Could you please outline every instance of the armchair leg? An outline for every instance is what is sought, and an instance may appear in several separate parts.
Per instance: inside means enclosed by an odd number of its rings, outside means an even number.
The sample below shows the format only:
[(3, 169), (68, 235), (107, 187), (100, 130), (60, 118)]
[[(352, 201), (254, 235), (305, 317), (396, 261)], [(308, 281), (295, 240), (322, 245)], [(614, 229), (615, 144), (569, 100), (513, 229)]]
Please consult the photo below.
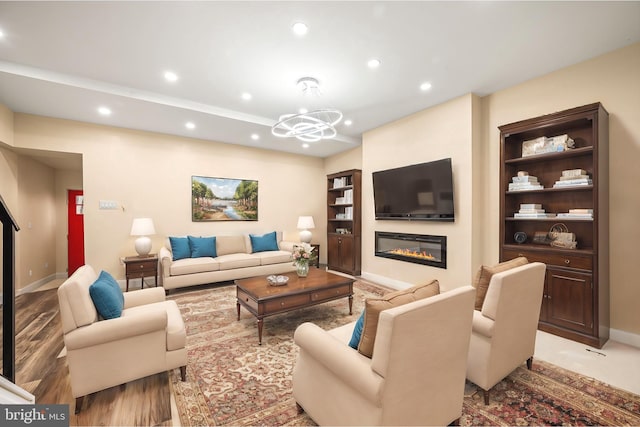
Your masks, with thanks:
[(533, 356), (529, 358), (528, 358), (526, 362), (526, 363), (528, 370), (531, 370), (532, 368), (532, 364)]
[(483, 390), (484, 402), (485, 405), (489, 405), (489, 401), (490, 391), (488, 390)]
[(297, 402), (296, 403), (297, 414), (302, 414), (304, 411), (303, 407)]
[(75, 400), (75, 408), (74, 413), (75, 415), (79, 414), (82, 406), (84, 396), (80, 396), (82, 397), (77, 397)]
[(186, 366), (181, 366), (180, 369), (181, 379), (184, 383), (186, 380)]

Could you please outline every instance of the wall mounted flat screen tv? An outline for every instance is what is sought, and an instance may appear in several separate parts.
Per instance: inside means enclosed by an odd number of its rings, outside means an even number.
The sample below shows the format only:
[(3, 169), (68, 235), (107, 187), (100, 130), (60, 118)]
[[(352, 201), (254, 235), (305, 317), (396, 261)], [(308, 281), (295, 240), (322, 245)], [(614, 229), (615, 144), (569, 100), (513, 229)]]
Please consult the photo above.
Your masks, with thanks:
[(375, 219), (408, 220), (454, 221), (454, 197), (451, 158), (380, 171), (373, 172), (373, 183), (375, 210)]

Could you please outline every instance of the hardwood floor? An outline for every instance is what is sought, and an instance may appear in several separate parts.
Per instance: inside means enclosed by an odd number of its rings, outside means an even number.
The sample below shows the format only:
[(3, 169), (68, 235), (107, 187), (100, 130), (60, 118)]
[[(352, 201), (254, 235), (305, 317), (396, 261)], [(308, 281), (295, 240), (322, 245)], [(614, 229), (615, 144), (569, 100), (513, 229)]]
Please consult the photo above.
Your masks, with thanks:
[(59, 356), (64, 347), (56, 289), (29, 293), (16, 297), (16, 383), (34, 395), (38, 404), (69, 404), (70, 425), (75, 426), (98, 425), (121, 426), (172, 426), (170, 383), (166, 372), (94, 393), (84, 398), (82, 410), (78, 415), (74, 415), (75, 401), (71, 392), (68, 369), (64, 355)]

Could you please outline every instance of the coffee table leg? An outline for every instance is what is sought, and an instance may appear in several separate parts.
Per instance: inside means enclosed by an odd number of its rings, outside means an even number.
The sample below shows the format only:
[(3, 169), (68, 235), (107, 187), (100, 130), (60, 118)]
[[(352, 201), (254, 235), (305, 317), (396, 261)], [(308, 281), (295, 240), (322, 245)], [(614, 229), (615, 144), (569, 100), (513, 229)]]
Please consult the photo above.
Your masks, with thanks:
[(352, 311), (353, 297), (352, 295), (349, 295), (348, 299), (349, 301), (349, 315), (352, 315)]
[(257, 322), (259, 339), (259, 345), (263, 344), (262, 343), (262, 338), (263, 324), (263, 320), (262, 318), (258, 318)]
[(237, 319), (239, 322), (240, 318), (240, 304), (241, 303), (237, 302)]

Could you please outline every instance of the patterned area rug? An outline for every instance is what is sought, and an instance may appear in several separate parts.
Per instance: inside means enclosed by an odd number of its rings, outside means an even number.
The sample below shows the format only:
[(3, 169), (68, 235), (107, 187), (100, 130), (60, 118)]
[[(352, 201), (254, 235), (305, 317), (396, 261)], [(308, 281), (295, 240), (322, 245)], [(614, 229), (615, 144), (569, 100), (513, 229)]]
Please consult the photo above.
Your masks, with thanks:
[[(170, 379), (182, 426), (253, 425), (316, 425), (304, 414), (298, 414), (291, 393), (291, 374), (298, 350), (293, 341), (293, 333), (299, 324), (308, 321), (328, 329), (356, 320), (364, 305), (365, 298), (382, 295), (389, 290), (357, 280), (354, 285), (353, 315), (349, 316), (347, 298), (264, 319), (263, 346), (258, 345), (256, 318), (241, 308), (241, 319), (237, 321), (234, 285), (225, 285), (190, 291), (177, 292), (168, 297), (176, 300), (183, 314), (187, 329), (188, 365), (186, 382), (180, 381), (177, 373), (172, 371)], [(567, 371), (542, 361), (534, 360), (533, 371), (528, 371), (524, 365), (492, 389), (490, 405), (484, 406), (482, 395), (473, 384), (467, 384), (460, 425), (640, 425), (640, 396), (613, 388), (596, 380)]]

